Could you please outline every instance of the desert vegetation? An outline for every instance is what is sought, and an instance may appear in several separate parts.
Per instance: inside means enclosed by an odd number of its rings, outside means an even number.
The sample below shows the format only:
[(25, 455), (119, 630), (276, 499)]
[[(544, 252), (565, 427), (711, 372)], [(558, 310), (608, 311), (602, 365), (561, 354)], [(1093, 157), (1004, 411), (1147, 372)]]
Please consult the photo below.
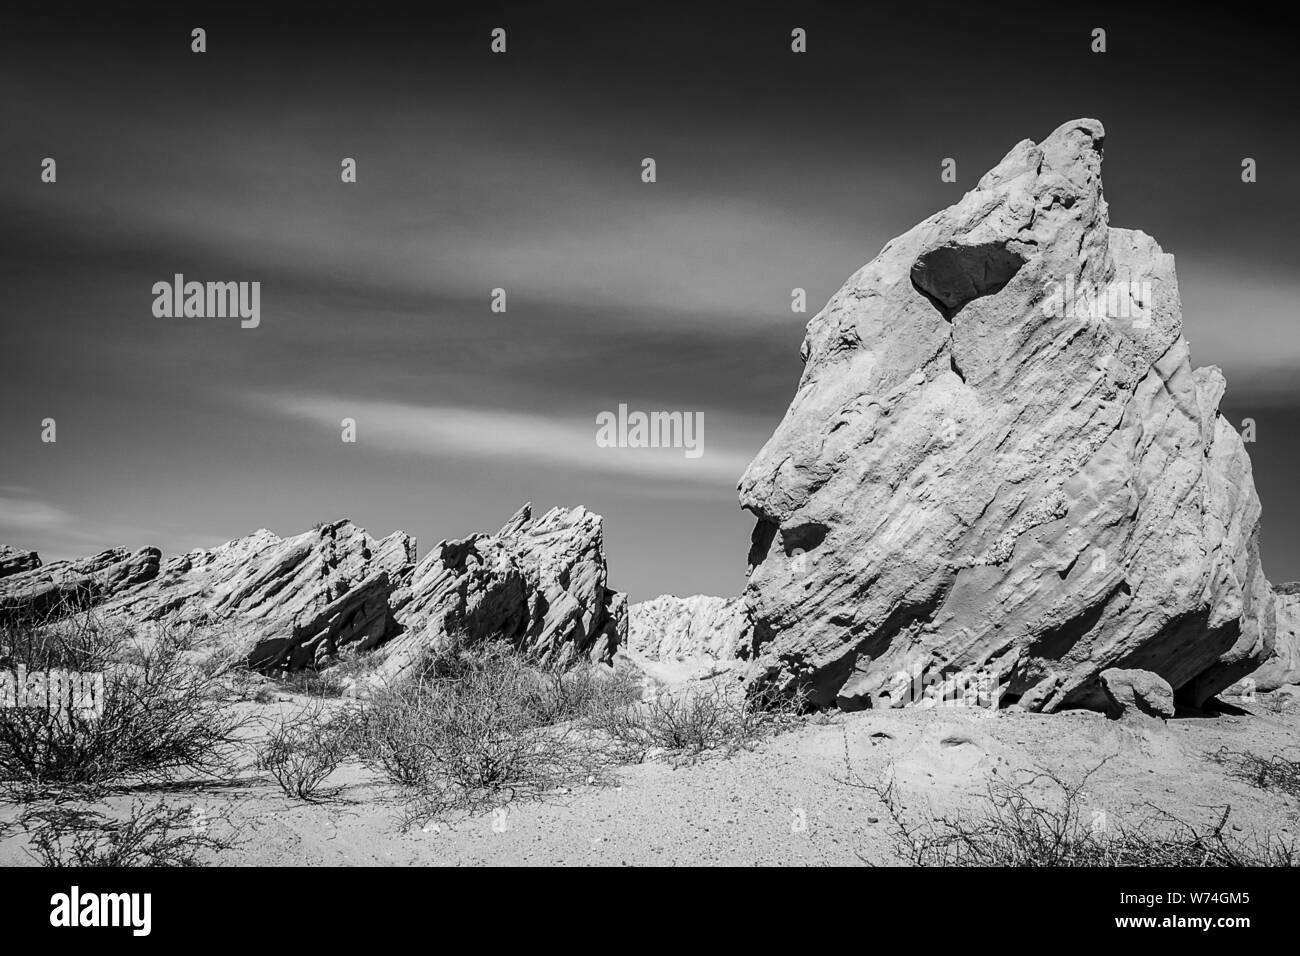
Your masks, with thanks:
[(584, 665), (567, 670), (542, 664), (501, 644), (489, 643), (473, 647), (456, 640), (424, 660), (414, 674), (396, 684), (378, 689), (369, 699), (338, 718), (352, 755), (402, 791), (409, 820), (427, 819), (455, 809), (469, 809), (508, 800), (537, 797), (562, 787), (603, 778), (617, 757), (609, 743), (590, 730), (589, 722), (605, 711), (631, 701), (640, 689), (618, 673), (603, 673)]
[(0, 632), (0, 664), (11, 671), (46, 672), (59, 670), (102, 675), (102, 696), (95, 713), (34, 707), (0, 707), (0, 789), (11, 799), (23, 802), (75, 791), (90, 797), (127, 784), (166, 783), (186, 778), (227, 776), (246, 721), (223, 703), (225, 685), (193, 663), (196, 635), (191, 628), (161, 628), (144, 638), (120, 627), (103, 627), (92, 614), (78, 614), (43, 627), (11, 626)]
[(846, 750), (846, 784), (873, 794), (886, 813), (893, 849), (900, 862), (921, 867), (1114, 867), (1118, 866), (1193, 867), (1296, 866), (1300, 861), (1300, 849), (1294, 837), (1268, 832), (1237, 832), (1230, 805), (1217, 808), (1204, 820), (1188, 820), (1148, 803), (1113, 814), (1095, 809), (1087, 797), (1089, 781), (1107, 763), (1104, 759), (1072, 779), (1045, 769), (991, 781), (978, 799), (962, 811), (936, 813), (927, 806), (917, 811), (905, 805), (898, 783), (887, 774), (876, 780), (866, 780), (855, 771)]
[(1278, 792), (1292, 798), (1300, 798), (1300, 761), (1276, 754), (1265, 757), (1249, 751), (1237, 752), (1222, 748), (1210, 756), (1213, 761), (1227, 768), (1229, 774), (1262, 790)]
[(127, 867), (136, 866), (167, 867), (199, 865), (207, 854), (219, 853), (238, 844), (239, 836), (224, 817), (212, 818), (206, 811), (191, 805), (172, 805), (163, 801), (151, 804), (136, 799), (123, 816), (115, 817), (91, 810), (55, 804), (30, 808), (19, 817), (15, 825), (29, 835), (28, 857), (45, 867)]

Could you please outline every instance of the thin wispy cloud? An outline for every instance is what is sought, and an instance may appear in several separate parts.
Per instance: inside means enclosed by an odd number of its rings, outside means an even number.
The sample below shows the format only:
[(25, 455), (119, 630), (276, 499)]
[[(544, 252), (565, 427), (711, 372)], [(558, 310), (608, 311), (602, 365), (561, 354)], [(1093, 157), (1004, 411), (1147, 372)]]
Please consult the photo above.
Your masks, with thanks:
[(21, 537), (25, 534), (37, 533), (46, 534), (54, 530), (70, 527), (75, 520), (73, 515), (53, 505), (30, 496), (25, 489), (10, 487), (0, 489), (0, 529), (12, 539)]
[(219, 532), (172, 528), (114, 521), (101, 514), (87, 515), (61, 506), (40, 495), (36, 490), (17, 486), (0, 487), (0, 543), (38, 551), (43, 562), (83, 557), (118, 547), (133, 549), (146, 546), (161, 546), (169, 553), (178, 553), (222, 543), (225, 539)]
[(477, 459), (488, 465), (516, 468), (532, 466), (554, 470), (603, 474), (613, 478), (629, 478), (711, 486), (734, 486), (753, 454), (754, 449), (727, 447), (712, 438), (708, 426), (710, 415), (704, 411), (700, 457), (688, 458), (683, 448), (599, 447), (596, 442), (597, 422), (594, 414), (588, 419), (449, 405), (425, 405), (303, 394), (272, 394), (257, 397), (255, 404), (277, 415), (303, 420), (333, 433), (340, 442), (343, 419), (355, 420), (358, 446), (377, 447), (392, 454), (431, 459)]

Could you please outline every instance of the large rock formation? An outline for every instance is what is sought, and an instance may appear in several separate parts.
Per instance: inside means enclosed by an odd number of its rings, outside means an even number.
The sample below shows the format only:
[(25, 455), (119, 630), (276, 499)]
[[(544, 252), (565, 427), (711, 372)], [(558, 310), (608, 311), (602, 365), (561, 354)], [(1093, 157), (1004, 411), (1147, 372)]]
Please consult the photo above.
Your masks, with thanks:
[(892, 705), (899, 671), (932, 679), (962, 671), (992, 671), (1009, 701), (1033, 710), (1106, 705), (1098, 677), (1107, 668), (1151, 670), (1194, 704), (1252, 671), (1273, 652), (1273, 595), (1260, 569), (1256, 536), (1260, 509), (1243, 443), (1217, 410), (1225, 383), (1217, 368), (1192, 369), (1183, 336), (1173, 258), (1141, 231), (1110, 228), (1100, 175), (1104, 134), (1100, 122), (1084, 118), (1064, 124), (1040, 144), (1021, 141), (957, 203), (888, 243), (876, 259), (853, 275), (806, 328), (803, 377), (784, 420), (740, 480), (740, 503), (757, 517), (745, 597), (755, 628), (744, 648), (752, 690), (807, 688), (814, 703), (852, 708)]
[(627, 633), (626, 596), (607, 587), (601, 518), (585, 509), (554, 509), (534, 522), (527, 504), (495, 535), (480, 534), (440, 544), (418, 565), (414, 538), (400, 531), (379, 540), (345, 519), (287, 539), (263, 529), (213, 549), (198, 550), (160, 562), (158, 549), (109, 551), (88, 560), (40, 565), (34, 554), (5, 551), (3, 557), (37, 567), (0, 577), (0, 621), (43, 620), (60, 613), (92, 606), (102, 620), (136, 627), (190, 625), (209, 627), (223, 636), (222, 647), (230, 660), (268, 671), (324, 665), (344, 649), (355, 652), (384, 647), (380, 677), (397, 676), (435, 642), (453, 634), (474, 639), (507, 639), (548, 659), (610, 659)]
[(14, 566), (27, 568), (0, 577), (0, 624), (41, 622), (68, 612), (82, 609), (103, 601), (125, 589), (150, 580), (158, 574), (161, 555), (157, 548), (147, 548), (134, 552), (124, 548), (111, 549), (85, 559), (53, 562), (43, 566), (35, 552), (21, 552), (6, 548)]
[(199, 550), (169, 559), (153, 579), (113, 594), (99, 609), (104, 618), (144, 624), (153, 623), (226, 625), (233, 636), (227, 649), (233, 658), (246, 658), (251, 665), (265, 669), (302, 667), (325, 659), (345, 645), (373, 646), (397, 631), (387, 607), (387, 596), (415, 559), (415, 540), (401, 531), (378, 541), (347, 520), (339, 520), (285, 540), (264, 529), (212, 549)]
[(417, 662), (424, 651), (453, 636), (473, 642), (491, 636), (508, 640), (546, 660), (571, 660), (580, 656), (607, 663), (627, 635), (627, 596), (608, 589), (601, 517), (583, 508), (555, 508), (533, 521), (530, 505), (525, 505), (495, 535), (476, 534), (466, 538), (440, 542), (414, 570), (409, 584), (393, 597), (393, 606), (403, 633), (382, 650), (386, 659), (375, 675), (381, 681), (397, 677)]

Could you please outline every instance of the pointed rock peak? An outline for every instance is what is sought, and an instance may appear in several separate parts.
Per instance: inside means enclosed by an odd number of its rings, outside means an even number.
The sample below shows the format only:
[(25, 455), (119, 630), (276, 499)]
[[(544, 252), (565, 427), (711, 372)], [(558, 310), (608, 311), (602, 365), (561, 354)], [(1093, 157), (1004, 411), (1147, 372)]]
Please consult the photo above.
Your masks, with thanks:
[(1100, 163), (1104, 145), (1105, 131), (1101, 121), (1091, 118), (1080, 118), (1064, 123), (1051, 133), (1041, 144), (1044, 157), (1054, 160), (1053, 165), (1057, 167), (1075, 162)]
[(321, 522), (314, 526), (314, 531), (319, 534), (324, 535), (334, 534), (348, 527), (353, 526), (351, 520), (345, 517), (331, 521)]
[(532, 507), (531, 502), (525, 502), (503, 526), (497, 534), (503, 536), (517, 533), (528, 525), (532, 516)]

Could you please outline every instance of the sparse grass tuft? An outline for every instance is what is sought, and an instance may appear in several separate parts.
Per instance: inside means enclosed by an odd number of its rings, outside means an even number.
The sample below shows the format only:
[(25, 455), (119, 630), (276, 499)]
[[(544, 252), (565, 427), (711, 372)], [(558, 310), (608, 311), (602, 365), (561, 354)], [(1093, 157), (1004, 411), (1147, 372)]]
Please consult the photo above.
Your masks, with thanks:
[(45, 867), (129, 867), (142, 866), (173, 867), (198, 865), (202, 853), (218, 853), (237, 844), (236, 836), (222, 817), (211, 818), (206, 811), (189, 806), (174, 807), (162, 802), (152, 806), (136, 800), (125, 819), (112, 819), (98, 812), (55, 805), (30, 809), (21, 816), (17, 824), (28, 832), (30, 844), (27, 855)]
[(1211, 760), (1228, 768), (1230, 774), (1260, 789), (1280, 792), (1291, 797), (1300, 797), (1300, 762), (1277, 755), (1265, 757), (1249, 752), (1233, 752), (1224, 747), (1209, 756)]
[(288, 692), (316, 698), (338, 698), (343, 696), (345, 688), (340, 675), (335, 668), (320, 671), (307, 669), (286, 674), (278, 678), (277, 682), (281, 688)]
[(1018, 780), (994, 780), (977, 806), (967, 814), (909, 814), (894, 780), (867, 782), (853, 771), (846, 746), (847, 784), (875, 794), (891, 821), (894, 850), (901, 860), (916, 866), (1109, 867), (1113, 866), (1186, 867), (1295, 866), (1300, 860), (1300, 849), (1294, 840), (1270, 834), (1237, 837), (1230, 826), (1231, 807), (1222, 807), (1216, 819), (1206, 823), (1189, 822), (1149, 804), (1135, 809), (1135, 822), (1095, 817), (1085, 802), (1085, 785), (1106, 761), (1102, 761), (1073, 781), (1048, 771), (1022, 775)]

